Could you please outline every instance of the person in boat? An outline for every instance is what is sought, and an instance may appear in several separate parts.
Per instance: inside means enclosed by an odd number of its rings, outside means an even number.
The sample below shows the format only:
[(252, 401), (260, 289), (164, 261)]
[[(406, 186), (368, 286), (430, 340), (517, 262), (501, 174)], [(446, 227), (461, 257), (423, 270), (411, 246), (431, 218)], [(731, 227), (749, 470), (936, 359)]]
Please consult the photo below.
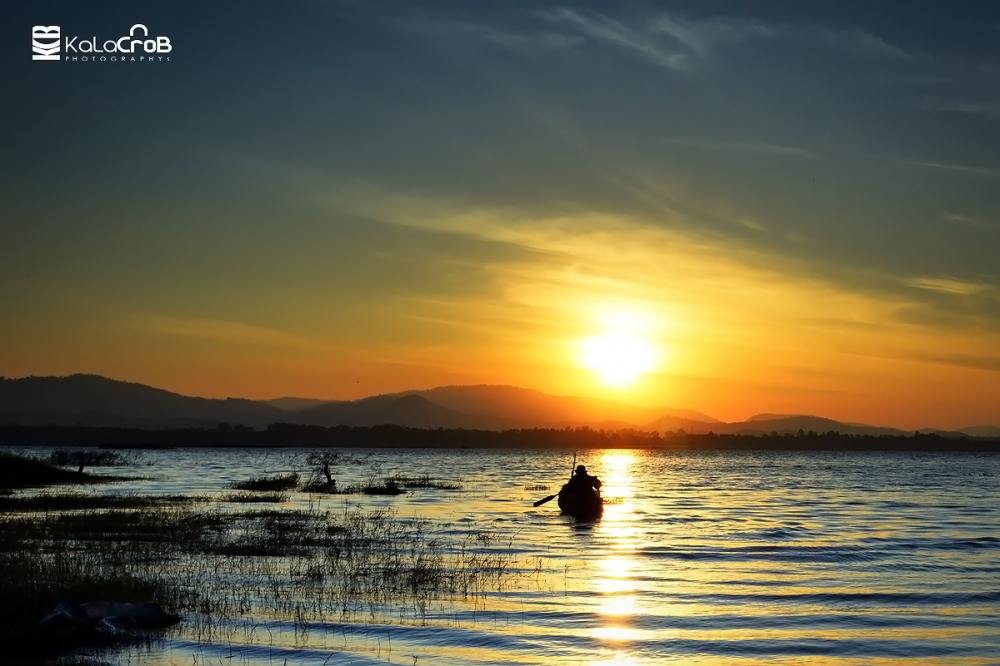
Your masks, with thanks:
[(577, 466), (576, 470), (567, 485), (571, 490), (582, 493), (589, 492), (596, 494), (600, 494), (601, 483), (600, 479), (595, 476), (589, 475), (585, 466), (581, 464)]

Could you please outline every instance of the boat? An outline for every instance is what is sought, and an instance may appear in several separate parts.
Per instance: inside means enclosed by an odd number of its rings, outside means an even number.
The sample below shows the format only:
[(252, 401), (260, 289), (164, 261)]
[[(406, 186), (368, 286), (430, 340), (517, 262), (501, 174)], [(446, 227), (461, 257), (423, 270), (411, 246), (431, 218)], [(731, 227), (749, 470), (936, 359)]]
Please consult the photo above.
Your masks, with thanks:
[(604, 502), (599, 492), (591, 490), (578, 490), (573, 488), (568, 484), (564, 484), (558, 494), (558, 506), (563, 514), (572, 516), (578, 520), (595, 520), (602, 515)]

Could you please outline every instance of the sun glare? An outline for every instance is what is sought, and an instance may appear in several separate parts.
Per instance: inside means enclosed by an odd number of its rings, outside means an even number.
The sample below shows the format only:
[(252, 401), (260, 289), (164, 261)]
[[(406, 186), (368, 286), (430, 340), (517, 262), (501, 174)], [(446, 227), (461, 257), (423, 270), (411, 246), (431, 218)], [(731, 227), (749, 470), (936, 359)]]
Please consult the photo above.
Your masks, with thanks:
[(631, 386), (644, 374), (654, 369), (658, 358), (657, 348), (646, 335), (643, 329), (647, 327), (643, 318), (633, 313), (614, 312), (605, 314), (600, 318), (603, 331), (580, 342), (580, 362), (582, 366), (594, 372), (600, 382), (607, 387), (620, 389)]

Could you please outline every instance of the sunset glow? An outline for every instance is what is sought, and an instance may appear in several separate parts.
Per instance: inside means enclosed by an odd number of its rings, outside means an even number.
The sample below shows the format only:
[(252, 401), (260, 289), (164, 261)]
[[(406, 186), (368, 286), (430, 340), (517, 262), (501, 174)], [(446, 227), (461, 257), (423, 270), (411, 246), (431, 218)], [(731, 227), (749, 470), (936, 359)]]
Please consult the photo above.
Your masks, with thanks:
[(631, 386), (643, 375), (655, 369), (661, 355), (654, 342), (647, 336), (650, 328), (649, 318), (635, 311), (613, 309), (600, 311), (596, 317), (600, 327), (600, 332), (579, 342), (578, 354), (580, 365), (593, 372), (602, 386), (613, 389), (621, 389)]
[[(1000, 297), (994, 104), (965, 76), (978, 68), (949, 49), (919, 44), (911, 53), (864, 16), (833, 21), (705, 12), (696, 3), (688, 9), (651, 6), (513, 9), (456, 19), (444, 6), (431, 11), (346, 8), (336, 21), (316, 7), (313, 16), (272, 28), (246, 27), (245, 43), (265, 42), (297, 78), (293, 87), (268, 68), (213, 72), (192, 55), (160, 68), (129, 90), (136, 119), (112, 120), (85, 96), (69, 98), (63, 113), (36, 115), (10, 108), (8, 126), (29, 128), (5, 158), (11, 180), (5, 210), (17, 231), (6, 243), (0, 290), (9, 324), (0, 331), (0, 375), (94, 373), (198, 396), (265, 399), (286, 394), (340, 400), (442, 385), (507, 384), (554, 394), (619, 400), (642, 406), (694, 410), (731, 422), (763, 412), (805, 414), (904, 428), (955, 428), (995, 422), (1000, 388)], [(12, 81), (11, 98), (34, 99), (50, 88), (38, 63)], [(125, 170), (94, 169), (91, 156), (122, 165), (138, 154), (150, 156), (140, 180)], [(307, 55), (299, 44), (337, 43), (336, 57)], [(178, 90), (192, 88), (207, 96), (178, 108)], [(204, 20), (224, 31), (230, 19), (215, 9)], [(61, 155), (59, 179), (37, 154)], [(284, 98), (252, 96), (270, 86), (282, 87)], [(70, 132), (65, 118), (77, 118), (89, 131)], [(838, 77), (842, 68), (870, 78)], [(947, 92), (932, 81), (955, 81)]]

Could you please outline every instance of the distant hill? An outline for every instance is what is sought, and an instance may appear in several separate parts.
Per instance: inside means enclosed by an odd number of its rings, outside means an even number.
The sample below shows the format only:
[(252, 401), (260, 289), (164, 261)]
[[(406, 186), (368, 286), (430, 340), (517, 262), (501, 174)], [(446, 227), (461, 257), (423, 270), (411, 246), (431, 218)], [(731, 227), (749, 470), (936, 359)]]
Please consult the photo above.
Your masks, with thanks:
[(996, 426), (973, 426), (971, 427), (960, 428), (959, 432), (976, 437), (985, 437), (996, 438), (1000, 437), (1000, 427)]
[(136, 383), (125, 382), (94, 375), (77, 374), (64, 377), (29, 377), (18, 379), (0, 379), (0, 423), (13, 423), (29, 425), (76, 425), (154, 427), (214, 426), (222, 422), (237, 423), (252, 426), (262, 426), (281, 419), (285, 412), (265, 403), (238, 398), (214, 399), (190, 397)]
[(294, 412), (324, 404), (330, 401), (312, 398), (286, 397), (281, 397), (272, 399), (266, 400), (264, 402), (283, 411)]
[(846, 423), (823, 417), (808, 415), (757, 414), (744, 421), (713, 426), (713, 431), (722, 434), (767, 434), (775, 432), (781, 434), (797, 433), (798, 431), (823, 433), (831, 431), (854, 435), (904, 435), (908, 432), (899, 429), (855, 423)]
[[(260, 428), (278, 422), (303, 425), (334, 426), (400, 425), (416, 428), (439, 428), (495, 430), (526, 428), (558, 428), (582, 426), (608, 430), (629, 428), (658, 432), (682, 430), (691, 434), (795, 434), (799, 431), (825, 433), (831, 431), (854, 435), (901, 435), (908, 431), (857, 423), (846, 423), (814, 415), (758, 414), (744, 421), (725, 423), (696, 411), (639, 407), (611, 400), (553, 395), (519, 387), (486, 385), (441, 387), (388, 394), (347, 401), (326, 401), (310, 398), (288, 397), (259, 401), (237, 398), (215, 399), (186, 396), (137, 383), (119, 381), (95, 375), (79, 374), (61, 377), (0, 378), (0, 424), (97, 426), (144, 428), (213, 427), (223, 422)], [(947, 436), (1000, 437), (1000, 426), (977, 426), (958, 431), (932, 431)]]
[[(839, 421), (819, 416), (805, 415), (762, 413), (750, 417), (744, 421), (707, 423), (666, 417), (646, 424), (645, 428), (661, 432), (682, 430), (687, 433), (696, 435), (712, 433), (723, 435), (745, 435), (796, 434), (800, 431), (807, 433), (821, 433), (835, 432), (847, 435), (880, 436), (898, 436), (911, 434), (915, 432), (889, 427)], [(958, 430), (920, 429), (919, 432), (947, 437), (963, 437), (968, 436), (985, 438), (1000, 437), (1000, 428), (991, 426), (980, 426)]]
[(535, 390), (511, 386), (474, 385), (470, 386), (449, 386), (417, 391), (408, 391), (397, 395), (419, 395), (435, 403), (463, 413), (472, 414), (495, 421), (499, 427), (523, 427), (580, 425), (584, 424), (617, 423), (632, 427), (636, 427), (666, 415), (683, 415), (701, 422), (714, 422), (712, 417), (693, 411), (638, 407), (615, 401), (591, 398), (549, 395)]
[(473, 428), (500, 429), (503, 424), (487, 422), (480, 418), (441, 406), (417, 394), (401, 395), (382, 395), (355, 401), (329, 402), (302, 410), (285, 419), (296, 424), (330, 426), (337, 425), (362, 426), (391, 424), (422, 428)]
[(660, 432), (671, 431), (683, 431), (687, 433), (696, 434), (704, 434), (710, 432), (719, 432), (720, 427), (725, 427), (729, 424), (714, 420), (710, 421), (681, 417), (671, 414), (667, 414), (643, 425), (643, 428)]

